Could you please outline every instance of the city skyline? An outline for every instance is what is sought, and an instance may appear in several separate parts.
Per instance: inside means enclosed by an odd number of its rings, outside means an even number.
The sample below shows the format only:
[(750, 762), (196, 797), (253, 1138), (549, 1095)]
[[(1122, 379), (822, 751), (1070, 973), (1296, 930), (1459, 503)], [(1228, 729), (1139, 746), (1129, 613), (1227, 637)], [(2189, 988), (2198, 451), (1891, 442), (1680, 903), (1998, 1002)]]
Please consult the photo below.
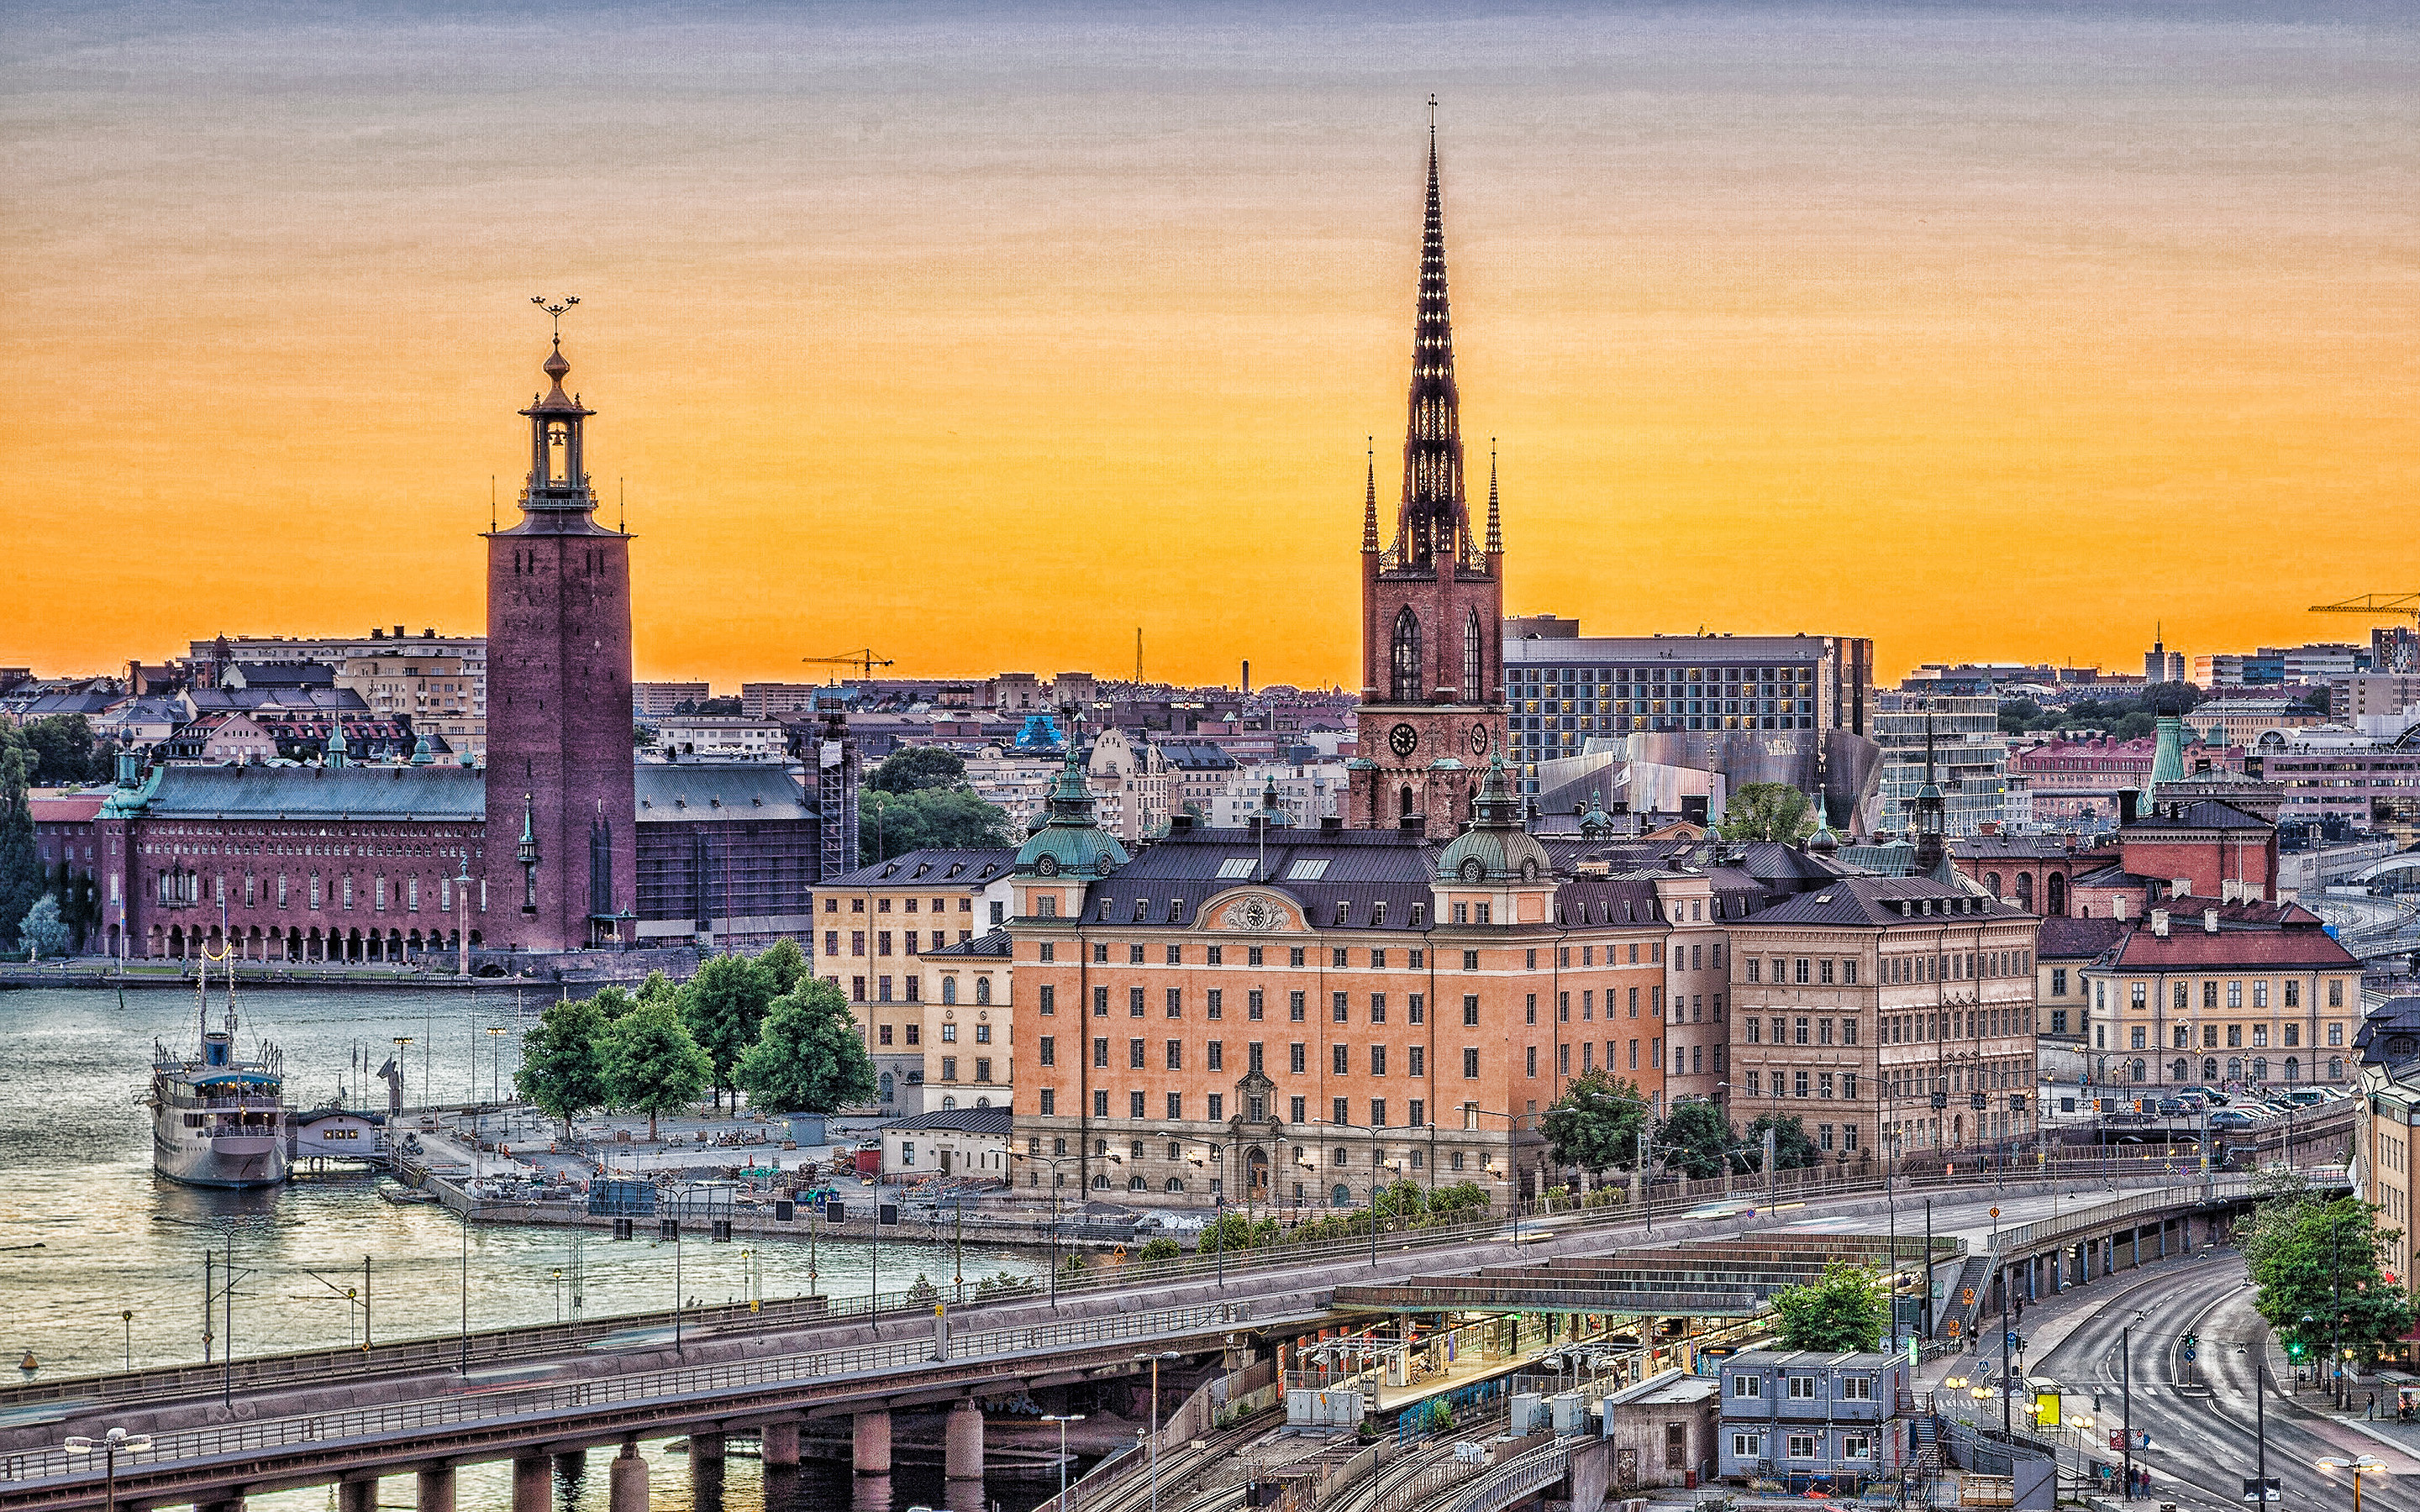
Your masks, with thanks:
[[(1853, 629), (1876, 639), (1878, 672), (1967, 657), (2133, 664), (2154, 619), (2186, 650), (2359, 636), (2304, 605), (2408, 584), (2410, 562), (2345, 549), (2412, 482), (2410, 416), (2376, 407), (2412, 335), (2402, 97), (2412, 30), (2382, 9), (2288, 26), (2245, 8), (2187, 25), (2157, 11), (2090, 20), (1830, 7), (1738, 17), (1410, 19), (1241, 12), (1092, 28), (1029, 16), (601, 12), (583, 29), (472, 23), (497, 58), (544, 61), (517, 81), (450, 26), (349, 19), (290, 34), (257, 20), (55, 11), (0, 64), (36, 104), (11, 129), (37, 216), (7, 233), (26, 279), (7, 343), (23, 526), (34, 539), (110, 519), (123, 550), (20, 555), (5, 660), (88, 671), (209, 634), (473, 622), (487, 472), (510, 495), (519, 449), (496, 417), (536, 383), (537, 287), (582, 294), (566, 338), (597, 410), (596, 489), (651, 545), (636, 569), (638, 676), (819, 680), (796, 658), (871, 643), (903, 674), (1130, 668), (1138, 625), (1154, 679), (1352, 686), (1352, 561), (1365, 434), (1390, 441), (1408, 363), (1424, 94), (1438, 91), (1467, 437), (1502, 437), (1508, 612), (1561, 612), (1594, 633)], [(711, 69), (748, 39), (766, 45), (746, 85)], [(2103, 54), (2159, 61), (2136, 81)], [(236, 49), (240, 69), (180, 71)], [(1813, 92), (1810, 56), (1843, 87)]]

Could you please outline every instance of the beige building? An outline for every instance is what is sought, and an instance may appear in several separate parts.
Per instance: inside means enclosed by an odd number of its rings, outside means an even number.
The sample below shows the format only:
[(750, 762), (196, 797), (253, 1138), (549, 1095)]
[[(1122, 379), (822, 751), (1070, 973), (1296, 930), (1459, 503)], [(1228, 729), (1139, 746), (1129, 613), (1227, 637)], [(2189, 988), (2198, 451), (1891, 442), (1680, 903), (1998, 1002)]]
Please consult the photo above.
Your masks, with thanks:
[(2354, 1121), (2354, 1195), (2381, 1209), (2379, 1231), (2400, 1230), (2400, 1238), (2378, 1257), (2383, 1271), (2401, 1279), (2416, 1297), (2420, 1297), (2420, 1279), (2413, 1276), (2414, 1260), (2420, 1257), (2420, 1234), (2413, 1226), (2412, 1159), (2415, 1130), (2420, 1130), (2420, 1036), (2398, 1026), (2372, 1053), (2387, 1053), (2387, 1063), (2363, 1064), (2359, 1070), (2360, 1094), (2365, 1106)]
[(462, 656), (422, 647), (399, 639), (368, 653), (347, 656), (336, 667), (334, 686), (358, 694), (374, 718), (408, 719), (414, 733), (440, 735), (458, 753), (466, 750), (484, 761), (486, 728), (481, 690), (472, 667)]
[(1173, 808), (1174, 779), (1164, 753), (1147, 741), (1112, 727), (1098, 733), (1087, 763), (1087, 780), (1096, 801), (1099, 825), (1129, 845), (1164, 830)]
[(2173, 897), (2144, 918), (2132, 921), (2109, 954), (2083, 970), (2089, 1002), (2087, 1059), (2095, 1084), (2152, 1094), (2180, 1087), (2263, 1088), (2305, 1084), (2346, 1086), (2361, 1017), (2361, 963), (2330, 936), (2315, 915), (2294, 903), (2223, 901)]
[(1006, 918), (1012, 852), (1004, 850), (918, 850), (865, 867), (816, 887), (810, 966), (846, 995), (877, 1078), (876, 1107), (894, 1116), (1009, 1103), (1012, 1087), (1010, 962), (984, 942)]
[(1743, 1125), (1762, 1114), (1798, 1117), (1827, 1160), (1856, 1165), (1882, 1145), (1903, 1154), (2026, 1136), (2036, 1125), (2036, 916), (1923, 877), (1848, 877), (1791, 898), (1731, 926), (1733, 1012), (1730, 1106)]

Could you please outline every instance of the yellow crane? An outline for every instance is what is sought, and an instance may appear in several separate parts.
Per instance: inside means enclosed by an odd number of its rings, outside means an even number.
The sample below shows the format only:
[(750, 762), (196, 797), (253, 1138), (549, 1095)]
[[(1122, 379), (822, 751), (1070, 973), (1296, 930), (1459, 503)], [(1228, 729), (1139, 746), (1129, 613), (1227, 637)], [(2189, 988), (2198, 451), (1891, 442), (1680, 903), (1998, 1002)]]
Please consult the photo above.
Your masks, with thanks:
[(801, 658), (802, 662), (812, 664), (845, 665), (861, 669), (861, 675), (869, 678), (875, 668), (894, 665), (893, 659), (880, 657), (870, 648), (859, 648), (858, 650), (829, 656)]
[[(2409, 617), (2412, 622), (2415, 631), (2420, 631), (2420, 593), (2400, 594), (2367, 594), (2335, 603), (2310, 606), (2310, 611)], [(2409, 667), (2397, 667), (2397, 671), (2413, 671)]]

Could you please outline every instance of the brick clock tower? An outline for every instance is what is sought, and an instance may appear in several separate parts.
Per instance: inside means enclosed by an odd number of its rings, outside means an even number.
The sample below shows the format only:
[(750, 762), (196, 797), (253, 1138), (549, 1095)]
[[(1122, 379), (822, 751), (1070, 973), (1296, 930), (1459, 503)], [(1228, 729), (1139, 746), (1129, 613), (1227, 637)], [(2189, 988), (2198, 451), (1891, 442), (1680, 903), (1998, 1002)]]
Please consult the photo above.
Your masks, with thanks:
[(1361, 547), (1364, 675), (1357, 726), (1358, 754), (1351, 764), (1348, 824), (1357, 828), (1389, 827), (1419, 818), (1432, 834), (1451, 834), (1471, 814), (1489, 759), (1506, 752), (1508, 716), (1502, 687), (1502, 534), (1492, 463), (1484, 544), (1473, 536), (1467, 506), (1451, 344), (1437, 157), (1433, 116), (1403, 489), (1393, 543), (1381, 549), (1373, 458), (1367, 482)]
[(583, 450), (583, 422), (593, 413), (562, 386), (570, 365), (561, 353), (559, 332), (544, 368), (551, 388), (520, 413), (530, 421), (530, 465), (518, 524), (489, 532), (489, 679), (485, 843), (490, 948), (508, 945), (537, 951), (618, 946), (634, 938), (635, 856), (629, 536), (597, 524)]

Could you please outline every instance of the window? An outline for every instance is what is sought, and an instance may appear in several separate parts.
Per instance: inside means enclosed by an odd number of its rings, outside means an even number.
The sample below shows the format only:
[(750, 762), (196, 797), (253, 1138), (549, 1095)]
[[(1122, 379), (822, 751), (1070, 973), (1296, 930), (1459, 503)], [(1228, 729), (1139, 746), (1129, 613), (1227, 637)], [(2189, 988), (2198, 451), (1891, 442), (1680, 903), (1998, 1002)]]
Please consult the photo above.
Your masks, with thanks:
[(1137, 986), (1129, 989), (1129, 1017), (1140, 1018), (1145, 1016), (1145, 991), (1142, 987)]
[(1171, 1019), (1178, 1019), (1182, 1017), (1182, 989), (1171, 988), (1166, 991), (1166, 1016)]
[(1840, 1437), (1840, 1458), (1844, 1459), (1869, 1459), (1872, 1458), (1871, 1435), (1861, 1432), (1843, 1432)]
[[(1465, 1079), (1477, 1080), (1480, 1075), (1480, 1050), (1476, 1047), (1465, 1047), (1463, 1051), (1463, 1072)], [(1529, 1073), (1534, 1076), (1534, 1047), (1532, 1047), (1532, 1063)]]
[(1417, 1079), (1424, 1075), (1424, 1057), (1425, 1046), (1418, 1044), (1407, 1047), (1407, 1060), (1406, 1074)]
[(1813, 1459), (1816, 1455), (1817, 1435), (1811, 1434), (1788, 1434), (1786, 1438), (1788, 1458), (1794, 1459)]
[(1372, 1045), (1370, 1049), (1370, 1074), (1373, 1076), (1382, 1076), (1386, 1074), (1387, 1049), (1382, 1045)]
[(1349, 1047), (1342, 1042), (1331, 1045), (1331, 1073), (1342, 1076), (1349, 1073)]
[(1761, 1433), (1734, 1432), (1730, 1438), (1733, 1458), (1746, 1460), (1761, 1458), (1763, 1451), (1763, 1439)]
[(1759, 1375), (1744, 1374), (1733, 1377), (1733, 1396), (1737, 1398), (1761, 1398), (1762, 1380)]
[(1041, 1036), (1037, 1041), (1038, 1065), (1045, 1067), (1055, 1067), (1055, 1036)]
[(1165, 1041), (1165, 1057), (1166, 1069), (1172, 1071), (1182, 1071), (1182, 1040), (1171, 1039)]
[(1792, 1400), (1811, 1400), (1819, 1397), (1818, 1378), (1811, 1375), (1792, 1375), (1788, 1378), (1787, 1392), (1788, 1397)]
[(1839, 1382), (1839, 1396), (1842, 1400), (1873, 1400), (1873, 1378), (1859, 1376), (1843, 1377)]
[(1290, 1045), (1289, 1069), (1292, 1073), (1302, 1074), (1307, 1071), (1307, 1046), (1299, 1041)]
[(1129, 1041), (1129, 1069), (1142, 1069), (1146, 1066), (1145, 1055), (1146, 1041), (1139, 1037)]
[(1479, 997), (1475, 995), (1466, 995), (1463, 1001), (1463, 1022), (1466, 1026), (1478, 1026), (1480, 1022), (1479, 1013)]
[(1132, 1091), (1129, 1098), (1130, 1107), (1129, 1117), (1136, 1119), (1140, 1119), (1146, 1117), (1146, 1093), (1140, 1091)]

